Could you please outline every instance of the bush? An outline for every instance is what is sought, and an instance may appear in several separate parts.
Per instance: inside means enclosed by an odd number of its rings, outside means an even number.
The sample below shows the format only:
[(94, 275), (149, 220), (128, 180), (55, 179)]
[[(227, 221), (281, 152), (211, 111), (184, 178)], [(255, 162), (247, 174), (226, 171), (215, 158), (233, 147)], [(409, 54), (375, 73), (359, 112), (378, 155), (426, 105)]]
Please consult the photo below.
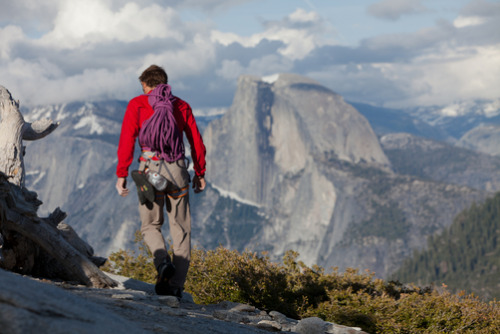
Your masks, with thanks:
[(120, 250), (110, 255), (108, 260), (102, 269), (109, 272), (149, 283), (154, 283), (156, 276), (156, 270), (152, 259), (152, 255), (143, 241), (142, 236), (138, 230), (135, 234), (134, 242), (139, 244), (139, 254), (136, 255), (135, 251), (125, 250)]
[[(492, 333), (500, 327), (500, 306), (498, 302), (485, 303), (475, 296), (462, 294), (453, 295), (445, 290), (439, 293), (436, 289), (405, 286), (397, 282), (374, 279), (374, 274), (369, 272), (361, 274), (355, 269), (347, 269), (343, 274), (334, 269), (326, 275), (324, 269), (318, 266), (308, 267), (297, 259), (299, 254), (289, 250), (285, 255), (281, 264), (271, 262), (267, 255), (246, 251), (241, 253), (220, 247), (214, 250), (205, 251), (197, 248), (193, 249), (191, 265), (185, 288), (193, 297), (197, 303), (206, 304), (218, 303), (225, 300), (249, 304), (268, 311), (275, 310), (294, 318), (316, 316), (328, 321), (343, 325), (360, 327), (370, 333)], [(150, 256), (142, 243), (140, 255), (134, 257), (133, 253), (122, 251), (113, 254), (110, 259), (114, 264), (106, 266), (109, 270), (123, 275), (153, 283), (155, 272)]]

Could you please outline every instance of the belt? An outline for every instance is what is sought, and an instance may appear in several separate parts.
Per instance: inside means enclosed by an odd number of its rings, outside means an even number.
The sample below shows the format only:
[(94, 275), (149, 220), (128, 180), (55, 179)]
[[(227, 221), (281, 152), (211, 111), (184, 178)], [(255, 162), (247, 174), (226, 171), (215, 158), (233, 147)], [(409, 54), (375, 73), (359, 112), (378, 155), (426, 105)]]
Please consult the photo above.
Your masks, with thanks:
[(185, 187), (180, 189), (177, 189), (169, 191), (157, 191), (155, 192), (156, 198), (160, 198), (166, 195), (167, 196), (170, 198), (175, 199), (177, 199), (185, 196), (188, 195), (189, 191), (189, 185)]
[(185, 187), (180, 189), (167, 192), (167, 196), (171, 198), (176, 199), (183, 197), (187, 195), (189, 191), (189, 185)]

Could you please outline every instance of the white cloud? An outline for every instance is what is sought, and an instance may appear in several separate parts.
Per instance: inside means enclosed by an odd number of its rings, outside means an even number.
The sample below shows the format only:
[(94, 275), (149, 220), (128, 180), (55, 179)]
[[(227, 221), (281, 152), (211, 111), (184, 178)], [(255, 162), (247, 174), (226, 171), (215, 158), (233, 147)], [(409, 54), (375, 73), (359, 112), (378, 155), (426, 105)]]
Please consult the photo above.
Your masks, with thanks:
[[(347, 89), (345, 93), (351, 96), (363, 97), (368, 101), (382, 103), (388, 107), (402, 108), (419, 105), (445, 105), (455, 101), (462, 101), (480, 99), (494, 100), (499, 97), (498, 90), (500, 83), (500, 45), (495, 46), (475, 48), (473, 55), (466, 57), (461, 56), (456, 50), (450, 49), (439, 55), (422, 56), (408, 63), (395, 63), (373, 64), (341, 75), (343, 83), (337, 80), (338, 88)], [(460, 50), (466, 54), (470, 54), (471, 50)], [(380, 94), (384, 98), (380, 99), (376, 94)]]
[(134, 87), (138, 86), (135, 73), (131, 73), (131, 69), (124, 69), (114, 72), (104, 69), (86, 70), (82, 73), (71, 76), (67, 76), (54, 64), (46, 60), (42, 60), (38, 62), (33, 62), (17, 58), (10, 62), (8, 67), (0, 66), (0, 78), (10, 83), (5, 87), (10, 90), (16, 99), (20, 99), (22, 105), (62, 103), (66, 102), (79, 101), (83, 99), (111, 98), (126, 99), (126, 94), (133, 94)]
[[(419, 104), (446, 104), (463, 99), (498, 99), (500, 83), (500, 36), (496, 33), (500, 27), (500, 4), (482, 0), (472, 1), (451, 20), (442, 20), (435, 24), (411, 33), (374, 36), (361, 41), (358, 47), (337, 45), (335, 28), (316, 10), (294, 9), (280, 19), (261, 21), (261, 28), (246, 36), (215, 30), (217, 23), (212, 20), (215, 8), (224, 9), (252, 1), (209, 0), (170, 1), (168, 7), (163, 0), (53, 0), (43, 1), (23, 0), (2, 5), (0, 32), (0, 84), (8, 88), (24, 104), (54, 103), (105, 98), (128, 99), (140, 92), (137, 79), (142, 70), (154, 62), (167, 70), (176, 93), (194, 102), (193, 107), (227, 107), (231, 102), (238, 76), (244, 74), (267, 76), (275, 73), (292, 72), (313, 77), (348, 99), (397, 106), (407, 106)], [(369, 7), (373, 15), (395, 21), (402, 16), (427, 11), (421, 0), (384, 0)], [(187, 6), (195, 6), (202, 11), (186, 20)]]
[(207, 66), (213, 66), (215, 46), (206, 35), (209, 31), (207, 24), (198, 22), (188, 25), (184, 23), (174, 9), (145, 1), (141, 7), (139, 2), (85, 0), (62, 1), (54, 17), (53, 26), (44, 35), (31, 38), (25, 35), (21, 27), (12, 25), (0, 29), (0, 37), (2, 44), (0, 51), (0, 83), (8, 88), (24, 104), (62, 103), (77, 100), (92, 100), (104, 98), (129, 99), (140, 91), (137, 78), (141, 71), (152, 63), (164, 66), (169, 73), (169, 77), (178, 79), (196, 75), (205, 70)]
[[(413, 79), (410, 89), (418, 89), (418, 87), (427, 86), (429, 89), (423, 91), (419, 94), (408, 99), (408, 103), (415, 105), (447, 104), (451, 101), (477, 99), (494, 99), (498, 98), (498, 87), (500, 87), (500, 45), (493, 45), (495, 46), (479, 47), (469, 50), (459, 50), (451, 49), (446, 52), (444, 51), (439, 57), (435, 56), (431, 59), (416, 59), (413, 71), (415, 73), (409, 73)], [(460, 51), (471, 55), (467, 57), (458, 56)]]
[(0, 50), (0, 59), (9, 60), (12, 46), (12, 44), (25, 39), (25, 35), (20, 27), (10, 25), (2, 29), (0, 27), (0, 39), (2, 46)]
[(462, 28), (467, 27), (480, 25), (487, 21), (486, 20), (486, 19), (482, 17), (476, 16), (460, 16), (453, 21), (453, 25), (457, 28)]
[(276, 73), (282, 73), (291, 72), (293, 69), (293, 61), (286, 57), (281, 57), (278, 55), (266, 55), (266, 56), (252, 60), (249, 65), (246, 73), (261, 76), (265, 76)]
[(182, 45), (183, 46), (172, 50), (167, 49), (160, 53), (152, 53), (145, 55), (143, 62), (142, 60), (141, 70), (152, 64), (162, 64), (169, 76), (169, 78), (174, 78), (194, 76), (207, 69), (208, 66), (213, 66), (215, 54), (215, 45), (207, 38), (201, 34), (197, 34), (193, 38)]
[(216, 74), (221, 77), (229, 81), (233, 81), (241, 75), (244, 74), (245, 70), (243, 66), (241, 65), (239, 61), (235, 60), (223, 60), (220, 68), (216, 70)]
[(216, 74), (228, 81), (235, 83), (240, 75), (249, 74), (259, 76), (266, 76), (277, 73), (283, 73), (290, 72), (293, 68), (293, 61), (285, 57), (281, 57), (278, 55), (267, 55), (260, 58), (252, 59), (246, 67), (236, 60), (224, 60), (221, 67), (216, 70)]
[(225, 46), (227, 46), (233, 43), (238, 43), (246, 47), (254, 47), (259, 43), (261, 39), (259, 36), (255, 35), (251, 37), (243, 37), (234, 33), (223, 32), (215, 30), (211, 32), (211, 41), (219, 43)]
[(348, 100), (381, 104), (387, 101), (393, 101), (406, 96), (402, 87), (407, 86), (411, 79), (404, 76), (399, 76), (398, 72), (394, 71), (390, 64), (375, 64), (362, 65), (352, 64), (335, 64), (313, 71), (306, 73), (306, 75), (324, 84)]
[(74, 0), (65, 2), (61, 7), (54, 22), (54, 29), (40, 39), (40, 44), (49, 45), (54, 48), (68, 48), (72, 49), (95, 43), (115, 40), (123, 42), (133, 42), (148, 38), (171, 38), (179, 42), (183, 41), (184, 35), (175, 27), (181, 22), (174, 10), (170, 8), (164, 8), (154, 4), (147, 7), (142, 7), (134, 3), (127, 3), (117, 11), (113, 11), (104, 2), (97, 0)]
[(296, 11), (289, 15), (289, 18), (291, 22), (301, 23), (305, 23), (316, 22), (321, 20), (321, 18), (315, 11), (308, 12), (303, 9), (299, 8)]
[(427, 52), (401, 62), (392, 62), (356, 64), (336, 64), (306, 73), (309, 76), (321, 82), (341, 94), (347, 99), (383, 105), (390, 107), (401, 108), (417, 106), (446, 105), (454, 102), (483, 99), (488, 100), (495, 100), (499, 98), (500, 76), (500, 44), (484, 46), (466, 46), (458, 47), (452, 44), (443, 43)]
[(45, 31), (51, 28), (54, 18), (60, 5), (64, 0), (46, 0), (42, 1), (38, 0), (25, 0), (19, 1), (2, 1), (0, 13), (0, 22), (5, 22), (6, 25), (19, 25), (28, 30), (38, 30)]
[(384, 19), (393, 20), (398, 20), (402, 15), (421, 13), (427, 11), (427, 8), (422, 4), (422, 0), (383, 0), (368, 7), (368, 13), (376, 17)]
[(488, 0), (490, 1), (482, 0), (471, 0), (461, 11), (461, 16), (470, 17), (478, 16), (479, 17), (492, 17), (500, 15), (500, 3), (495, 0)]
[(282, 21), (272, 22), (267, 22), (267, 29), (263, 32), (254, 34), (248, 37), (241, 36), (231, 33), (226, 33), (217, 31), (213, 31), (211, 37), (212, 40), (226, 46), (232, 43), (238, 43), (246, 47), (254, 47), (260, 43), (264, 39), (283, 42), (285, 46), (277, 51), (282, 55), (293, 60), (298, 59), (302, 59), (317, 47), (332, 42), (326, 39), (323, 35), (326, 31), (323, 21), (317, 12), (308, 12), (299, 8), (292, 13)]
[(169, 1), (170, 5), (188, 8), (199, 8), (207, 12), (213, 12), (223, 10), (250, 2), (254, 2), (256, 0), (177, 0), (175, 1)]

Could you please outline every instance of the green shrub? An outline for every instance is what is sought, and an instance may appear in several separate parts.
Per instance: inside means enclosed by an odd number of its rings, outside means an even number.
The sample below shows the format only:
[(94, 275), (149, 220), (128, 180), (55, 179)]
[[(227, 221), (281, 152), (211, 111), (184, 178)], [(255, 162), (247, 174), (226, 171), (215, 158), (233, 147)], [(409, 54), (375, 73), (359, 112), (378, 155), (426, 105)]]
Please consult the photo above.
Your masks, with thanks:
[(152, 259), (152, 255), (143, 241), (142, 236), (138, 230), (135, 234), (134, 242), (139, 244), (139, 254), (136, 255), (135, 251), (125, 250), (120, 250), (110, 255), (107, 262), (101, 269), (113, 273), (149, 283), (154, 283), (156, 276), (156, 270)]
[[(280, 264), (271, 262), (267, 255), (246, 251), (242, 253), (219, 247), (214, 250), (193, 249), (190, 269), (185, 287), (187, 292), (191, 293), (197, 303), (206, 304), (218, 303), (225, 300), (250, 304), (264, 310), (276, 310), (290, 317), (299, 318), (314, 316), (342, 325), (359, 327), (370, 333), (493, 333), (500, 328), (500, 303), (495, 301), (487, 303), (472, 295), (449, 293), (444, 287), (440, 293), (436, 289), (405, 286), (397, 282), (389, 282), (374, 278), (374, 273), (366, 272), (362, 274), (353, 269), (347, 269), (343, 274), (333, 267), (331, 273), (325, 274), (324, 269), (318, 266), (308, 267), (298, 260), (298, 252), (288, 251)], [(140, 254), (134, 257), (134, 252), (120, 251), (111, 255), (107, 270), (123, 275), (153, 283), (155, 272), (150, 255), (141, 242)]]

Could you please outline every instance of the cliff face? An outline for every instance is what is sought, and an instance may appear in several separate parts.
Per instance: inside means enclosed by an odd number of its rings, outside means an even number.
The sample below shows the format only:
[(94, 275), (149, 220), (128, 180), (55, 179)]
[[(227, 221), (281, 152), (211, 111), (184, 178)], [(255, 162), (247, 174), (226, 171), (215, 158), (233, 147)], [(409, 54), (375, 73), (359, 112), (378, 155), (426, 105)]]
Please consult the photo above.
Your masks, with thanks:
[[(218, 187), (237, 193), (240, 197), (267, 207), (273, 198), (273, 189), (278, 185), (283, 184), (283, 178), (306, 174), (314, 175), (313, 157), (327, 155), (355, 163), (364, 161), (385, 166), (389, 163), (381, 148), (377, 139), (366, 119), (338, 95), (309, 79), (289, 74), (281, 74), (274, 83), (265, 82), (255, 77), (241, 76), (233, 104), (224, 117), (211, 123), (205, 132), (204, 137), (210, 159), (208, 163), (208, 178)], [(322, 183), (316, 174), (310, 181)]]
[(385, 169), (389, 163), (366, 119), (338, 95), (309, 79), (289, 74), (281, 74), (275, 82), (269, 83), (254, 77), (241, 76), (233, 104), (224, 117), (210, 124), (204, 134), (209, 160), (207, 177), (215, 187), (234, 193), (239, 197), (261, 207), (273, 218), (272, 226), (263, 226), (261, 243), (272, 243), (274, 239), (281, 241), (273, 246), (279, 254), (286, 248), (296, 249), (307, 259), (317, 259), (321, 248), (321, 241), (332, 221), (339, 195), (339, 188), (322, 174), (317, 158), (331, 157), (351, 163), (365, 162)]
[(220, 191), (227, 192), (256, 206), (266, 218), (243, 243), (245, 247), (268, 250), (277, 257), (289, 249), (297, 250), (306, 263), (329, 266), (366, 268), (376, 271), (379, 276), (383, 276), (395, 269), (414, 248), (423, 248), (427, 236), (450, 224), (455, 214), (473, 200), (482, 199), (482, 192), (459, 186), (444, 185), (430, 181), (418, 181), (414, 177), (397, 175), (391, 171), (389, 160), (384, 153), (376, 136), (366, 119), (338, 95), (309, 79), (284, 73), (273, 82), (265, 82), (257, 77), (241, 76), (233, 104), (224, 117), (209, 124), (204, 136), (209, 158), (207, 179)]

